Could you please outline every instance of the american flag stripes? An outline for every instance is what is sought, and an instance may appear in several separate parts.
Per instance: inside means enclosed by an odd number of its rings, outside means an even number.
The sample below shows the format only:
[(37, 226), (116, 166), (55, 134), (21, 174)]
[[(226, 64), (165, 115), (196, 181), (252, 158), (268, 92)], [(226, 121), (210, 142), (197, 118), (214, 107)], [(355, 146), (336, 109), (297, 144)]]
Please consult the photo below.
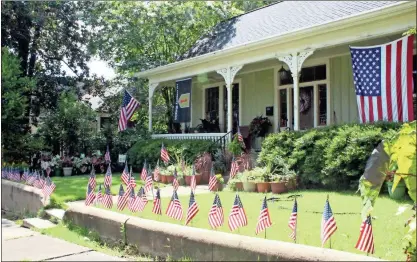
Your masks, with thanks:
[(210, 226), (214, 229), (223, 225), (224, 219), (223, 208), (218, 194), (216, 192), (215, 198), (213, 202), (213, 204), (209, 212), (208, 218)]
[(289, 236), (289, 237), (295, 241), (296, 241), (296, 235), (297, 217), (298, 208), (297, 204), (297, 200), (295, 198), (293, 209), (289, 219), (288, 225), (289, 227), (292, 231)]
[(355, 88), (360, 121), (362, 123), (378, 121), (403, 122), (411, 121), (414, 119), (413, 110), (413, 46), (414, 36), (407, 36), (386, 44), (368, 47), (350, 47)]
[(111, 187), (112, 183), (112, 177), (111, 168), (110, 164), (109, 164), (106, 172), (104, 182), (104, 186), (107, 187), (105, 186)]
[(119, 190), (118, 198), (117, 203), (117, 209), (121, 211), (122, 210), (126, 207), (128, 201), (129, 195), (129, 190), (126, 192), (124, 191), (123, 186), (121, 183)]
[(141, 178), (144, 182), (146, 180), (147, 174), (147, 164), (146, 160), (145, 160), (141, 173)]
[(122, 104), (121, 109), (118, 127), (119, 132), (123, 131), (127, 129), (127, 124), (134, 112), (140, 105), (140, 103), (134, 98), (125, 90)]
[(239, 166), (237, 162), (233, 156), (233, 158), (231, 164), (230, 174), (230, 178), (234, 178), (238, 172), (239, 170)]
[(211, 191), (213, 191), (215, 188), (217, 184), (217, 177), (215, 175), (213, 165), (211, 168), (209, 183), (208, 188)]
[(159, 176), (160, 172), (159, 167), (159, 161), (158, 159), (157, 165), (155, 167), (153, 175), (154, 175), (154, 179), (157, 183), (159, 180)]
[(262, 206), (258, 220), (256, 228), (255, 233), (258, 234), (263, 231), (267, 228), (271, 226), (272, 224), (267, 204), (266, 198), (265, 196), (263, 202)]
[(85, 201), (85, 205), (88, 206), (92, 204), (94, 202), (95, 198), (95, 193), (89, 183), (87, 186), (86, 198)]
[(131, 165), (130, 172), (129, 187), (133, 189), (134, 188), (136, 187), (136, 183), (132, 169), (132, 167)]
[(161, 206), (160, 190), (158, 187), (153, 203), (152, 213), (154, 213), (158, 215), (162, 215)]
[(237, 126), (237, 135), (236, 133), (239, 142), (244, 149), (246, 147), (244, 141), (242, 134), (241, 135), (239, 124)]
[(161, 153), (161, 158), (165, 164), (169, 162), (170, 159), (169, 154), (166, 148), (165, 148), (163, 143), (162, 142)]
[(178, 220), (182, 220), (183, 216), (183, 212), (182, 207), (180, 202), (176, 191), (174, 190), (171, 200), (166, 211), (166, 215), (174, 219)]
[(142, 212), (146, 206), (148, 202), (148, 200), (146, 194), (146, 193), (143, 187), (141, 187), (138, 193), (137, 197), (139, 206), (138, 211)]
[(125, 162), (125, 166), (124, 168), (121, 176), (121, 180), (122, 180), (124, 184), (128, 186), (130, 181), (130, 175), (127, 163), (127, 161)]
[(174, 191), (177, 191), (179, 186), (178, 177), (178, 176), (177, 172), (175, 167), (173, 175), (174, 176), (172, 184), (173, 186)]
[(196, 181), (195, 172), (195, 167), (193, 164), (192, 173), (190, 185), (192, 191), (195, 192), (196, 188), (196, 183), (197, 185)]
[(137, 212), (138, 210), (139, 209), (135, 208), (135, 204), (136, 198), (134, 190), (134, 188), (131, 188), (129, 192), (128, 207), (128, 209), (132, 212)]
[(195, 197), (193, 193), (193, 191), (191, 191), (190, 195), (190, 199), (188, 208), (187, 212), (185, 225), (188, 225), (189, 223), (195, 216), (199, 211), (199, 208), (197, 202), (195, 201)]
[(328, 198), (325, 204), (324, 211), (322, 216), (321, 229), (321, 237), (322, 247), (323, 247), (325, 243), (337, 229), (336, 223), (329, 202)]
[(38, 188), (38, 189), (42, 189), (44, 184), (44, 179), (43, 175), (42, 177), (38, 174), (37, 178), (34, 183), (34, 186)]
[(230, 230), (233, 231), (238, 228), (241, 227), (246, 226), (248, 222), (246, 214), (242, 203), (238, 194), (236, 194), (233, 206), (229, 215), (228, 224)]
[(49, 176), (46, 179), (46, 180), (43, 187), (42, 191), (45, 197), (46, 198), (50, 196), (53, 192), (55, 190), (56, 186), (52, 181)]
[(105, 194), (103, 196), (102, 202), (103, 206), (109, 209), (111, 209), (113, 205), (113, 197), (111, 193), (110, 188), (109, 186), (104, 186), (105, 188)]
[(147, 173), (147, 174), (145, 182), (145, 192), (150, 192), (152, 189), (153, 181), (152, 176), (152, 172), (149, 170)]
[(36, 171), (32, 173), (31, 173), (28, 178), (26, 183), (29, 185), (33, 186), (35, 181), (37, 178)]
[(92, 164), (92, 169), (90, 175), (88, 183), (91, 187), (94, 191), (95, 190), (96, 184), (96, 176), (94, 167)]
[(111, 161), (110, 153), (108, 144), (107, 147), (105, 155), (105, 159), (106, 163), (110, 163)]
[(357, 249), (364, 252), (373, 254), (375, 250), (374, 249), (374, 243), (372, 225), (371, 221), (371, 217), (369, 214), (368, 216), (362, 223), (360, 229), (360, 235), (355, 247)]
[(103, 198), (101, 184), (100, 184), (98, 188), (98, 190), (96, 198), (96, 203), (97, 205), (101, 203)]

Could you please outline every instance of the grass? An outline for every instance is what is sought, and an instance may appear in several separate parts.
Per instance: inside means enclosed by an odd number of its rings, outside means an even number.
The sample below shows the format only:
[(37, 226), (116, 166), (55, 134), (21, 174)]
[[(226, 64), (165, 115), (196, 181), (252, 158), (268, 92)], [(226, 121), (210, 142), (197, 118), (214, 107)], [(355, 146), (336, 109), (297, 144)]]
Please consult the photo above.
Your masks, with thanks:
[[(321, 246), (320, 235), (321, 218), (327, 194), (329, 194), (330, 202), (338, 228), (331, 239), (332, 249), (367, 255), (354, 248), (359, 235), (359, 230), (361, 222), (361, 198), (352, 192), (329, 192), (309, 190), (292, 193), (303, 195), (297, 199), (298, 203), (297, 243), (313, 246)], [(405, 260), (401, 241), (406, 229), (403, 224), (410, 216), (412, 212), (405, 212), (399, 216), (395, 215), (399, 206), (410, 202), (405, 201), (397, 202), (384, 195), (377, 200), (375, 208), (372, 213), (375, 248), (374, 257), (391, 260)], [(287, 225), (294, 201), (285, 201), (290, 194), (283, 194), (278, 196), (281, 200), (276, 202), (269, 201), (268, 205), (273, 226), (267, 229), (267, 239), (291, 242), (289, 237), (290, 231)], [(259, 236), (255, 236), (255, 229), (264, 195), (255, 193), (239, 193), (248, 218), (248, 225), (233, 233), (254, 237), (264, 237), (263, 231)], [(190, 226), (206, 229), (210, 229), (208, 222), (208, 214), (214, 199), (214, 194), (201, 194), (195, 196), (200, 209)], [(184, 225), (185, 215), (189, 200), (189, 196), (179, 196), (184, 212), (184, 221), (177, 221), (164, 215), (158, 216), (151, 212), (152, 202), (150, 201), (143, 212), (134, 214), (126, 208), (121, 213), (164, 222)], [(234, 200), (235, 193), (225, 191), (219, 193), (225, 213), (225, 224), (217, 230), (230, 233), (227, 223), (230, 210)], [(163, 215), (171, 198), (162, 198)], [(113, 211), (118, 212), (114, 204)], [(328, 241), (325, 247), (330, 247)], [(268, 198), (274, 195), (267, 194)]]

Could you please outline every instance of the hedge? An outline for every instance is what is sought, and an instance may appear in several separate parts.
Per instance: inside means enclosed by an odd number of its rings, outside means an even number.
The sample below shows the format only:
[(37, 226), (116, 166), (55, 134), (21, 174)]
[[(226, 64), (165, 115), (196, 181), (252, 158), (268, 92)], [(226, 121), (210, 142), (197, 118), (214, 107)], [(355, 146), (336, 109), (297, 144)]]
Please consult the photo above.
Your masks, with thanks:
[(195, 161), (198, 156), (203, 153), (208, 152), (213, 155), (220, 147), (219, 145), (211, 141), (207, 140), (178, 140), (158, 139), (154, 139), (144, 140), (142, 139), (138, 141), (128, 150), (127, 155), (129, 165), (133, 165), (134, 168), (142, 168), (144, 162), (146, 159), (148, 163), (154, 166), (160, 158), (160, 153), (162, 142), (170, 155), (171, 159), (175, 158), (175, 155), (183, 155), (185, 161), (189, 164)]
[(262, 149), (259, 156), (259, 161), (266, 162), (274, 156), (282, 157), (298, 175), (302, 186), (309, 188), (320, 188), (343, 189), (353, 188), (357, 187), (357, 182), (364, 170), (367, 161), (373, 150), (381, 140), (392, 137), (401, 125), (398, 123), (379, 122), (374, 124), (350, 124), (338, 125), (304, 131), (293, 131), (277, 133), (269, 135), (262, 144)]

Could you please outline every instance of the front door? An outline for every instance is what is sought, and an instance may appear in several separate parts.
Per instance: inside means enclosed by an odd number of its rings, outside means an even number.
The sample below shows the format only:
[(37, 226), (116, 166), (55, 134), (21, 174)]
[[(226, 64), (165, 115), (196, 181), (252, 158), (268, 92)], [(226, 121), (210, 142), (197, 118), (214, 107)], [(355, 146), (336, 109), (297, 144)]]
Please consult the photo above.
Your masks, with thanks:
[[(239, 84), (237, 83), (233, 83), (235, 84), (232, 84), (232, 103), (233, 123), (232, 121), (233, 129), (233, 134), (237, 132), (237, 127), (239, 120)], [(223, 132), (227, 132), (228, 120), (228, 110), (227, 95), (228, 95), (226, 86), (224, 86), (224, 102), (223, 100), (224, 106), (224, 119), (223, 123), (225, 123)]]

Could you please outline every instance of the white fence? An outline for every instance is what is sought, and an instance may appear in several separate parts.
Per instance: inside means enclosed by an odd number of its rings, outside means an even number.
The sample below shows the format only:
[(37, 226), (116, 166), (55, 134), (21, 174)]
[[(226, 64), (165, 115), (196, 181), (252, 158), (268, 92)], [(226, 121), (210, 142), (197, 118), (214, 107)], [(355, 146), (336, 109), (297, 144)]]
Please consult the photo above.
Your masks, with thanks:
[(155, 134), (151, 135), (152, 139), (161, 139), (182, 140), (210, 140), (214, 142), (219, 143), (224, 148), (229, 140), (228, 139), (227, 133), (189, 133), (187, 134)]

